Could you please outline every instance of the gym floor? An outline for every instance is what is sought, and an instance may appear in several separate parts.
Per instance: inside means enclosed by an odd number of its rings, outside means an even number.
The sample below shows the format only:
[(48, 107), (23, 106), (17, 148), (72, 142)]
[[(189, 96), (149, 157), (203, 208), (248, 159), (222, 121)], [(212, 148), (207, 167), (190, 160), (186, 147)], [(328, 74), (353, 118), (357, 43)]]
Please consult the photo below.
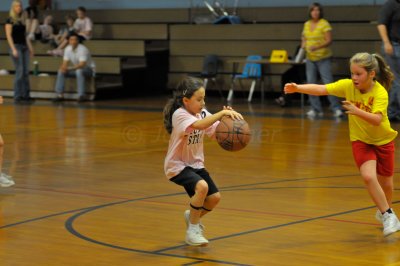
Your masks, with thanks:
[[(3, 169), (14, 177), (16, 185), (10, 188), (1, 188), (0, 257), (1, 265), (256, 265), (400, 265), (399, 233), (383, 238), (381, 225), (374, 217), (376, 209), (366, 190), (353, 161), (349, 140), (347, 119), (335, 120), (327, 109), (323, 119), (308, 120), (299, 104), (289, 108), (279, 108), (271, 100), (261, 104), (256, 98), (253, 104), (247, 104), (244, 99), (237, 100), (232, 106), (244, 115), (252, 130), (252, 141), (243, 151), (228, 152), (220, 148), (216, 142), (206, 139), (205, 144), (206, 167), (220, 188), (222, 200), (215, 210), (204, 217), (205, 235), (211, 243), (206, 247), (191, 247), (184, 244), (185, 228), (183, 213), (188, 206), (188, 197), (182, 188), (167, 180), (163, 172), (163, 163), (168, 143), (168, 135), (163, 128), (162, 111), (166, 97), (129, 100), (102, 101), (80, 104), (71, 102), (55, 105), (47, 101), (37, 101), (31, 105), (16, 105), (8, 98), (1, 107), (1, 131), (5, 144)], [(224, 104), (221, 99), (207, 99), (210, 112), (218, 111)], [(399, 210), (400, 196), (397, 188), (394, 194), (394, 211)], [(399, 182), (399, 168), (397, 164), (395, 171), (395, 184)], [(399, 131), (399, 124), (392, 125)]]

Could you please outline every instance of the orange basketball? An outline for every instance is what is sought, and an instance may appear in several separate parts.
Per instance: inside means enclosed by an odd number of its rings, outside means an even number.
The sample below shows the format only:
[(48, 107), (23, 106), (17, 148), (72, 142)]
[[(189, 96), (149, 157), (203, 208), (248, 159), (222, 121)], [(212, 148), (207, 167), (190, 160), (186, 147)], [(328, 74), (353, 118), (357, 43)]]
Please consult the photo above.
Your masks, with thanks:
[(221, 120), (219, 124), (216, 129), (216, 137), (217, 141), (222, 148), (228, 151), (237, 151), (242, 149), (249, 143), (251, 136), (250, 129), (248, 123), (244, 120), (234, 120), (228, 116), (224, 116)]

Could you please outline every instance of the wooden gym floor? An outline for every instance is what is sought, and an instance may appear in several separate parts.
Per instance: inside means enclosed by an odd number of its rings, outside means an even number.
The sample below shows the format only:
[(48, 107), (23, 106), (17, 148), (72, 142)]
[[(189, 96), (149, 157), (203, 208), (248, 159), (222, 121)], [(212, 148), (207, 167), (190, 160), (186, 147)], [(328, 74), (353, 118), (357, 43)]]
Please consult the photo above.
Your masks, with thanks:
[[(240, 101), (232, 106), (244, 114), (252, 129), (252, 142), (245, 150), (234, 153), (224, 151), (215, 142), (207, 140), (205, 144), (206, 166), (221, 190), (222, 200), (219, 206), (202, 220), (206, 227), (205, 236), (211, 241), (207, 248), (189, 247), (184, 244), (185, 227), (183, 213), (188, 206), (188, 198), (182, 189), (166, 179), (163, 173), (163, 162), (169, 139), (162, 126), (162, 109), (166, 98), (97, 102), (78, 105), (72, 102), (59, 105), (40, 100), (31, 105), (14, 105), (10, 99), (1, 107), (1, 133), (5, 141), (4, 170), (14, 176), (16, 184), (13, 188), (0, 188), (0, 265), (264, 265), (400, 265), (400, 233), (384, 238), (381, 231), (381, 226), (374, 218), (375, 208), (366, 191), (353, 161), (349, 143), (347, 121), (334, 121), (327, 109), (325, 119), (311, 121), (304, 117), (299, 106), (282, 109), (269, 102), (262, 105), (256, 101), (252, 106)], [(209, 111), (217, 111), (224, 103), (212, 98), (208, 103)], [(394, 209), (399, 212), (400, 197), (397, 188), (394, 195)], [(399, 163), (396, 167), (395, 183), (399, 183)], [(399, 124), (393, 124), (394, 128), (399, 129)]]

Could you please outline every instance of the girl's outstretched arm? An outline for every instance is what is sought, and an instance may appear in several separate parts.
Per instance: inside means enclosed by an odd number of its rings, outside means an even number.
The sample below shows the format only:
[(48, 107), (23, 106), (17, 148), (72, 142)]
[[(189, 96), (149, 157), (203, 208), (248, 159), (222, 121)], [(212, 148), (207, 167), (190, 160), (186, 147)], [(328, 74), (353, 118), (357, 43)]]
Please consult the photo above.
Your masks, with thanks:
[(318, 96), (324, 95), (328, 95), (328, 93), (325, 85), (313, 84), (301, 84), (301, 85), (294, 83), (286, 83), (284, 89), (284, 90), (286, 94), (295, 93), (300, 93)]

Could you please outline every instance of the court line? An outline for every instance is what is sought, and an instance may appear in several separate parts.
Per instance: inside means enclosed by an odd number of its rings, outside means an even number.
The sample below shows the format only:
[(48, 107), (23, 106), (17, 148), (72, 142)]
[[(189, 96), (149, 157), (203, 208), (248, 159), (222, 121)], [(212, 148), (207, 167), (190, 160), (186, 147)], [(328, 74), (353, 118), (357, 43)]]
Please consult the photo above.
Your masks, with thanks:
[[(158, 195), (133, 199), (104, 204), (95, 206), (77, 209), (44, 216), (23, 221), (3, 226), (0, 229), (10, 227), (21, 224), (40, 220), (56, 216), (76, 212), (80, 212), (67, 219), (65, 226), (70, 233), (84, 240), (98, 244), (120, 249), (156, 255), (179, 257), (182, 258), (206, 261), (215, 262), (233, 265), (244, 265), (242, 264), (200, 258), (168, 254), (161, 253), (161, 252), (186, 246), (188, 245), (181, 245), (167, 248), (162, 250), (154, 251), (146, 251), (121, 247), (91, 239), (80, 234), (79, 232), (75, 231), (72, 225), (76, 218), (89, 212), (102, 208), (124, 203), (144, 200), (185, 194), (184, 192), (177, 193)], [(334, 214), (312, 218), (310, 218), (281, 225), (277, 225), (270, 227), (252, 230), (212, 239), (213, 240), (218, 240), (237, 236), (276, 228), (309, 221), (345, 214), (343, 213)], [(331, 176), (329, 177), (324, 177), (304, 178), (281, 180), (277, 180), (265, 182), (258, 182), (263, 184), (267, 183), (289, 182), (313, 179), (341, 177), (343, 176)], [(225, 187), (228, 188), (239, 187), (255, 185), (256, 183), (252, 184), (245, 184)], [(376, 206), (372, 206), (361, 209), (352, 210), (347, 212), (348, 213), (370, 208), (374, 208)]]
[(91, 243), (116, 249), (145, 254), (163, 256), (179, 258), (186, 259), (192, 259), (197, 261), (201, 260), (202, 261), (212, 262), (230, 265), (247, 265), (249, 264), (244, 264), (226, 261), (221, 260), (201, 258), (174, 254), (163, 254), (152, 251), (143, 250), (114, 245), (96, 240), (83, 235), (74, 229), (73, 224), (76, 219), (81, 216), (87, 213), (98, 209), (104, 207), (108, 206), (100, 206), (85, 210), (74, 215), (68, 218), (65, 223), (65, 227), (68, 232), (80, 239), (87, 241)]
[(42, 220), (53, 217), (75, 212), (89, 210), (87, 209), (100, 208), (118, 204), (122, 204), (128, 202), (140, 201), (146, 199), (157, 198), (173, 196), (184, 194), (186, 193), (184, 192), (180, 192), (178, 193), (164, 194), (152, 196), (138, 198), (125, 200), (109, 203), (80, 208), (66, 211), (59, 212), (52, 214), (47, 215), (29, 219), (13, 223), (1, 226), (0, 225), (0, 229), (8, 228), (11, 227), (36, 221)]
[[(101, 206), (90, 208), (75, 214), (66, 220), (65, 224), (65, 228), (73, 235), (86, 241), (96, 244), (118, 249), (135, 252), (141, 252), (147, 254), (160, 255), (164, 256), (165, 255), (169, 256), (170, 255), (177, 256), (173, 254), (168, 254), (164, 253), (164, 252), (181, 248), (187, 246), (186, 244), (182, 245), (179, 245), (153, 251), (142, 250), (129, 248), (121, 246), (115, 245), (90, 238), (76, 231), (73, 225), (77, 218), (90, 212), (97, 210), (101, 208), (106, 207), (113, 205), (119, 204), (121, 203), (113, 203), (109, 204), (105, 204)], [(259, 232), (264, 231), (270, 230), (293, 225), (312, 221), (319, 220), (342, 215), (352, 213), (369, 209), (376, 208), (376, 206), (368, 206), (370, 207), (365, 207), (337, 213), (331, 214), (310, 218), (300, 220), (287, 223), (270, 226), (246, 231), (218, 237), (209, 240), (211, 241), (215, 241), (223, 239), (236, 237)], [(207, 259), (193, 257), (184, 257), (199, 260), (210, 261)], [(392, 203), (395, 204), (399, 203), (400, 201), (397, 201)]]
[[(65, 103), (61, 105), (64, 108), (75, 109), (100, 110), (104, 110), (127, 111), (140, 112), (163, 113), (163, 107), (157, 108), (145, 106), (131, 106), (129, 105), (125, 106), (117, 105), (119, 106), (113, 105), (70, 105)], [(284, 118), (295, 119), (302, 118), (303, 120), (307, 120), (305, 114), (301, 113), (297, 115), (298, 114), (278, 113), (272, 113), (256, 111), (252, 112), (248, 111), (241, 111), (240, 113), (247, 116), (262, 117)], [(35, 103), (29, 106), (36, 107), (41, 106), (59, 108), (60, 105), (56, 105), (52, 103), (47, 104), (45, 103)], [(334, 121), (336, 118), (325, 116), (317, 120), (327, 120)], [(214, 107), (206, 108), (213, 113), (221, 110), (215, 107)], [(343, 118), (340, 122), (346, 122), (348, 118)], [(14, 104), (3, 103), (4, 105), (13, 106)], [(239, 104), (237, 105), (239, 108), (246, 107)], [(217, 103), (212, 102), (211, 105), (215, 105)], [(221, 106), (223, 105), (221, 102)], [(302, 109), (298, 108), (300, 110)]]
[[(275, 225), (256, 229), (241, 232), (228, 235), (209, 239), (209, 241), (215, 241), (230, 238), (241, 236), (254, 233), (275, 229), (288, 226), (304, 223), (308, 222), (342, 215), (356, 212), (370, 209), (375, 208), (377, 207), (375, 206), (371, 206), (367, 207), (351, 210), (337, 213), (320, 216), (301, 220), (290, 222), (288, 223)], [(153, 252), (160, 253), (184, 247), (187, 245), (177, 245), (177, 246), (161, 249)], [(392, 204), (396, 204), (400, 202), (400, 201), (396, 201)]]
[[(305, 178), (277, 180), (245, 184), (228, 186), (219, 188), (222, 189), (220, 190), (244, 187), (261, 185), (278, 183), (285, 182), (293, 182), (306, 180), (310, 180), (330, 178), (338, 178), (352, 176), (354, 175), (343, 175), (341, 176), (329, 176), (317, 177)], [(52, 217), (66, 214), (76, 212), (82, 210), (93, 208), (93, 207), (107, 205), (107, 204), (101, 204), (103, 205), (98, 205), (65, 211), (47, 215), (29, 219), (2, 226), (0, 226), (0, 229), (6, 228), (31, 222), (41, 220)], [(177, 193), (157, 195), (153, 196), (143, 197), (132, 199), (128, 199), (111, 203), (107, 203), (110, 204), (117, 204), (121, 203), (138, 201), (143, 200), (155, 198), (167, 197), (171, 196), (187, 194), (184, 192), (177, 192)], [(70, 194), (70, 192), (62, 191), (61, 190), (55, 191), (48, 191), (46, 192), (65, 193)], [(44, 188), (43, 191), (47, 191)]]

